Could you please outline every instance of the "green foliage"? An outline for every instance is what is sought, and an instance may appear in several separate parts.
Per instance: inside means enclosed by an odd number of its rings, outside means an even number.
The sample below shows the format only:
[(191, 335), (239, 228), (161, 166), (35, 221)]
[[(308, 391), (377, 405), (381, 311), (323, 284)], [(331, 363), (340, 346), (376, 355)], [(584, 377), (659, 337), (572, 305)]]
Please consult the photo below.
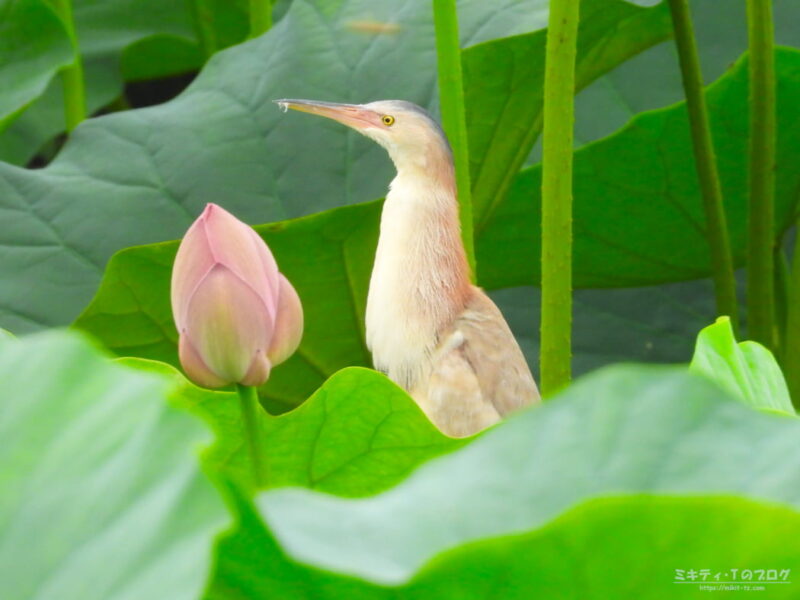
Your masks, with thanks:
[[(546, 407), (525, 411), (463, 448), (428, 464), (394, 489), (369, 499), (347, 501), (289, 488), (264, 494), (258, 502), (270, 529), (264, 528), (246, 497), (235, 488), (225, 487), (236, 503), (237, 528), (220, 542), (207, 598), (276, 598), (485, 597), (488, 589), (504, 589), (504, 597), (526, 598), (536, 589), (567, 589), (591, 599), (623, 594), (650, 580), (649, 598), (669, 593), (674, 569), (700, 567), (722, 570), (757, 559), (786, 568), (797, 568), (791, 542), (800, 530), (797, 472), (792, 472), (798, 423), (747, 411), (711, 385), (675, 370), (620, 367), (586, 378)], [(223, 525), (219, 504), (188, 459), (200, 429), (164, 401), (169, 390), (179, 404), (210, 419), (219, 439), (204, 461), (217, 480), (246, 478), (232, 429), (239, 425), (234, 394), (196, 389), (168, 367), (132, 358), (112, 366), (81, 340), (59, 333), (29, 338), (0, 349), (2, 396), (19, 398), (3, 422), (3, 435), (15, 453), (2, 457), (5, 489), (18, 490), (2, 504), (6, 532), (2, 547), (14, 552), (2, 564), (10, 571), (3, 581), (56, 586), (60, 597), (128, 597), (164, 593), (164, 572), (170, 572), (170, 598), (195, 597), (206, 567), (210, 536)], [(372, 494), (394, 484), (417, 463), (460, 444), (437, 434), (405, 394), (378, 374), (354, 368), (337, 374), (300, 410), (271, 420), (266, 436), (273, 485), (303, 485), (346, 496)], [(51, 575), (41, 555), (29, 559), (11, 539), (37, 525), (46, 536), (71, 534), (84, 544), (63, 570)], [(133, 550), (148, 553), (150, 567), (126, 577), (131, 554), (105, 548), (117, 539), (140, 540), (150, 514), (160, 514), (158, 534)], [(117, 513), (145, 490), (160, 494), (135, 513)], [(159, 544), (175, 544), (185, 535), (197, 543), (174, 546), (175, 553), (159, 552)], [(633, 573), (631, 578), (607, 578), (612, 563)], [(86, 573), (102, 555), (104, 578)], [(95, 521), (103, 537), (77, 524)], [(83, 424), (62, 430), (67, 414)], [(20, 503), (20, 490), (37, 502)], [(573, 579), (578, 568), (584, 575), (576, 588)], [(52, 504), (69, 493), (73, 502)], [(697, 527), (715, 535), (696, 536)], [(104, 398), (100, 412), (94, 398)], [(760, 453), (749, 451), (758, 440)]]
[(539, 387), (543, 398), (547, 398), (568, 385), (571, 379), (572, 340), (573, 248), (573, 150), (575, 110), (576, 63), (580, 3), (569, 0), (550, 0), (543, 93), (542, 132), (541, 239), (541, 275), (540, 356)]
[[(692, 156), (685, 103), (640, 114), (616, 134), (581, 149), (575, 154), (574, 277), (576, 287), (626, 287), (696, 279), (710, 274), (709, 252), (705, 237), (704, 214)], [(510, 191), (508, 201), (500, 204), (492, 219), (476, 241), (483, 285), (491, 288), (535, 284), (540, 280), (539, 263), (528, 258), (540, 254), (539, 241), (541, 170), (539, 166), (521, 171)], [(706, 92), (735, 264), (744, 263), (747, 235), (747, 63), (742, 59)], [(776, 55), (779, 90), (777, 155), (782, 168), (776, 173), (776, 234), (792, 225), (799, 197), (794, 191), (800, 184), (800, 123), (794, 116), (794, 108), (800, 100), (800, 51), (780, 48)]]
[[(200, 67), (208, 54), (245, 40), (248, 32), (248, 0), (191, 0), (167, 2), (156, 0), (73, 0), (78, 39), (84, 60), (89, 111), (93, 112), (112, 102), (122, 91), (123, 81), (167, 76)], [(331, 86), (336, 86), (342, 70), (349, 68), (350, 59), (373, 42), (369, 36), (348, 31), (348, 23), (362, 19), (366, 15), (392, 23), (399, 15), (406, 21), (408, 9), (388, 2), (378, 6), (366, 0), (329, 3), (316, 0), (297, 0), (292, 8), (287, 32), (277, 34), (285, 40), (284, 47), (316, 46), (305, 36), (313, 32), (325, 48), (308, 72), (332, 74)], [(0, 158), (16, 164), (25, 164), (45, 142), (64, 130), (61, 83), (55, 78), (39, 99), (0, 139)], [(496, 36), (518, 33), (534, 28), (535, 20), (528, 8), (542, 0), (503, 0), (492, 10), (474, 0), (462, 3), (466, 16), (464, 41), (474, 43)], [(409, 35), (433, 43), (432, 29), (427, 26), (430, 8), (424, 0), (415, 0), (408, 23)], [(405, 72), (409, 80), (425, 73), (419, 66), (427, 66), (427, 54), (418, 51), (427, 45), (411, 43), (402, 51), (417, 50), (418, 60)], [(368, 61), (366, 68), (377, 70), (384, 65), (384, 53)], [(308, 56), (300, 56), (290, 73), (305, 72)], [(44, 38), (45, 31), (37, 31), (35, 38), (49, 44), (52, 36), (65, 36), (62, 30)], [(276, 18), (286, 11), (287, 0), (276, 2), (273, 11)], [(426, 105), (431, 98), (429, 86), (418, 86), (417, 92), (426, 95)], [(344, 47), (333, 41), (341, 36), (349, 38)], [(360, 90), (365, 96), (374, 96), (377, 88)], [(304, 13), (305, 23), (298, 23), (298, 13)], [(328, 93), (340, 93), (348, 88), (340, 87)], [(338, 13), (326, 7), (339, 6)], [(337, 50), (327, 52), (335, 45)]]
[[(684, 368), (614, 367), (580, 380), (546, 406), (523, 411), (479, 437), (456, 441), (437, 432), (407, 393), (368, 367), (364, 313), (383, 196), (393, 171), (383, 149), (328, 121), (281, 114), (270, 100), (290, 96), (354, 102), (397, 97), (437, 110), (431, 0), (280, 0), (273, 8), (276, 24), (267, 34), (217, 53), (247, 36), (248, 1), (73, 0), (91, 110), (118, 98), (124, 82), (204, 69), (176, 100), (145, 110), (124, 111), (84, 122), (48, 167), (31, 171), (0, 162), (0, 246), (0, 323), (23, 338), (0, 333), (0, 575), (3, 598), (299, 598), (667, 598), (697, 591), (673, 584), (675, 569), (799, 568), (800, 485), (797, 420), (763, 412), (793, 413), (778, 365), (766, 350), (749, 342), (737, 344), (724, 320), (700, 332), (691, 374)], [(698, 332), (714, 315), (703, 213), (683, 103), (662, 108), (679, 97), (679, 76), (669, 43), (647, 50), (670, 35), (668, 7), (643, 1), (582, 0), (577, 67), (577, 140), (590, 141), (631, 123), (575, 153), (575, 279), (574, 370), (579, 373), (619, 359), (685, 363)], [(480, 284), (498, 300), (532, 363), (538, 352), (538, 289), (539, 277), (540, 168), (531, 166), (541, 125), (543, 59), (547, 0), (458, 0)], [(189, 384), (179, 371), (168, 295), (177, 241), (207, 202), (217, 202), (256, 226), (305, 305), (306, 333), (299, 350), (261, 389), (266, 490), (255, 498), (238, 399), (230, 390), (210, 391)], [(64, 127), (59, 77), (64, 31), (42, 0), (0, 1), (0, 124), (0, 156), (21, 164)], [(746, 224), (747, 61), (742, 57), (706, 90), (736, 264), (743, 262)], [(798, 212), (800, 52), (785, 47), (776, 53), (778, 104), (775, 246)], [(720, 11), (716, 0), (693, 0), (703, 66), (718, 75), (745, 48), (743, 7)], [(74, 320), (121, 360), (111, 361), (75, 333), (23, 334)], [(791, 38), (796, 2), (775, 0), (779, 41)], [(792, 586), (771, 586), (771, 597), (793, 597)], [(198, 418), (216, 435), (197, 459), (199, 443), (209, 438)], [(223, 497), (235, 521), (228, 527)]]
[[(506, 195), (541, 131), (543, 100), (545, 29), (532, 34), (504, 39), (472, 47), (464, 52), (464, 70), (467, 117), (474, 199), (474, 217), (477, 233), (481, 233)], [(580, 4), (581, 18), (578, 36), (578, 54), (576, 58), (576, 89), (580, 89), (635, 54), (668, 37), (671, 31), (668, 11), (663, 5), (650, 9), (643, 9), (619, 0), (585, 0)]]
[[(695, 281), (635, 288), (601, 289), (579, 289), (574, 291), (573, 370), (576, 376), (615, 362), (632, 362), (679, 363), (687, 361), (692, 354), (698, 331), (715, 318), (715, 311), (712, 286), (709, 280)], [(492, 291), (492, 296), (500, 305), (530, 363), (534, 362), (539, 352), (538, 316), (540, 309), (540, 290), (531, 286)]]
[(22, 111), (43, 92), (51, 78), (63, 67), (72, 62), (72, 48), (68, 37), (58, 17), (45, 0), (3, 0), (0, 4), (0, 79), (5, 83), (0, 89), (0, 133)]
[[(639, 285), (707, 276), (711, 270), (702, 228), (703, 214), (691, 156), (684, 104), (643, 114), (619, 133), (576, 153), (575, 278), (579, 287)], [(371, 364), (362, 336), (366, 293), (378, 230), (379, 204), (364, 204), (257, 228), (274, 252), (279, 264), (305, 300), (326, 297), (326, 302), (306, 302), (306, 333), (298, 354), (274, 374), (265, 395), (290, 407), (307, 398), (330, 374), (346, 366)], [(687, 360), (696, 334), (714, 315), (704, 283), (608, 293), (588, 292), (576, 295), (576, 373), (621, 357), (672, 362)], [(177, 243), (129, 249), (114, 257), (98, 294), (76, 323), (118, 353), (162, 360), (177, 365), (176, 340), (168, 300), (169, 271)], [(529, 258), (539, 255), (539, 205), (529, 199), (539, 197), (540, 167), (522, 171), (510, 194), (477, 237), (480, 284), (490, 289), (538, 282), (538, 262)], [(708, 91), (712, 122), (719, 125), (719, 153), (735, 257), (743, 261), (746, 235), (746, 125), (742, 121), (746, 67), (742, 62)], [(789, 226), (798, 198), (789, 191), (800, 185), (800, 150), (791, 142), (799, 124), (790, 118), (789, 99), (800, 97), (800, 52), (784, 50), (777, 56), (785, 100), (779, 148), (786, 165), (796, 164), (798, 169), (780, 171), (779, 229)], [(504, 294), (508, 317), (533, 362), (539, 333), (526, 326), (536, 320), (532, 310), (514, 310), (514, 294)], [(531, 306), (531, 291), (515, 295), (527, 307)], [(661, 307), (654, 316), (652, 305)], [(599, 181), (593, 174), (605, 173)]]
[[(251, 513), (244, 514), (243, 523), (250, 535), (245, 546), (226, 543), (226, 547), (239, 553), (224, 557), (207, 599), (212, 600), (251, 598), (329, 600), (345, 597), (355, 599), (481, 599), (498, 595), (504, 599), (527, 600), (534, 597), (602, 600), (631, 597), (658, 600), (666, 598), (695, 598), (699, 592), (695, 586), (679, 586), (673, 583), (676, 570), (709, 569), (711, 578), (716, 572), (729, 574), (733, 564), (779, 565), (793, 573), (799, 565), (793, 541), (800, 532), (800, 520), (795, 510), (731, 497), (708, 497), (642, 496), (634, 495), (590, 500), (572, 508), (540, 529), (472, 542), (437, 555), (405, 585), (388, 587), (300, 564), (288, 556)], [(768, 586), (770, 598), (794, 598), (791, 585)]]
[[(533, 597), (573, 597), (588, 600), (607, 600), (611, 598), (639, 598), (655, 600), (698, 597), (698, 587), (676, 585), (673, 581), (679, 568), (686, 582), (690, 569), (701, 579), (701, 569), (708, 569), (711, 582), (716, 573), (730, 574), (733, 564), (783, 565), (792, 575), (798, 564), (797, 555), (789, 548), (800, 524), (797, 512), (786, 508), (729, 497), (692, 498), (669, 496), (634, 496), (592, 499), (577, 506), (539, 530), (524, 534), (471, 543), (436, 557), (406, 588), (408, 592), (400, 597), (437, 598), (445, 594), (463, 598), (485, 598), (499, 591), (503, 598), (523, 600)], [(767, 586), (769, 598), (792, 598), (791, 585)]]
[(470, 161), (467, 136), (462, 61), (460, 45), (457, 8), (455, 0), (439, 0), (433, 3), (433, 11), (435, 30), (438, 81), (442, 127), (450, 143), (455, 172), (461, 236), (472, 279), (475, 282), (477, 269), (475, 261), (472, 200), (472, 189), (470, 173)]
[(778, 347), (775, 304), (775, 265), (774, 236), (776, 180), (776, 79), (774, 55), (775, 42), (772, 3), (755, 0), (747, 0), (749, 68), (749, 160), (748, 168), (749, 202), (747, 273), (747, 308), (749, 336), (774, 351)]
[[(168, 2), (157, 0), (72, 0), (78, 42), (84, 62), (88, 110), (93, 112), (113, 101), (122, 91), (123, 81), (166, 76), (198, 68), (203, 64), (204, 58), (199, 46), (197, 16), (190, 1)], [(0, 138), (0, 159), (20, 164), (26, 163), (46, 141), (64, 130), (61, 81), (53, 78), (59, 67), (71, 62), (71, 48), (66, 32), (45, 0), (5, 1), (11, 10), (0, 26), (7, 27), (11, 34), (0, 36), (9, 51), (22, 53), (9, 56), (9, 63), (0, 58), (0, 64), (9, 69), (25, 68), (24, 77), (3, 71), (4, 93), (19, 98), (25, 93), (24, 101), (10, 107), (13, 118), (20, 117)], [(226, 2), (211, 1), (217, 48), (223, 48), (243, 40), (246, 34), (247, 19), (242, 0)], [(0, 103), (0, 126), (5, 112), (5, 105)], [(35, 87), (25, 82), (36, 77)], [(34, 104), (22, 114), (22, 109), (35, 100)]]
[[(263, 462), (266, 474), (266, 487), (301, 486), (343, 496), (364, 496), (380, 492), (399, 482), (414, 468), (428, 459), (463, 445), (463, 440), (455, 440), (441, 434), (427, 419), (409, 396), (384, 376), (368, 369), (348, 367), (329, 378), (301, 407), (280, 416), (268, 416), (263, 423)], [(138, 359), (122, 359), (122, 364), (144, 371), (152, 371), (172, 378), (182, 406), (205, 419), (216, 434), (216, 442), (204, 456), (204, 464), (219, 480), (233, 481), (243, 489), (253, 489), (252, 470), (242, 434), (242, 418), (237, 395), (232, 392), (207, 390), (193, 385), (174, 369), (162, 363)]]
[(113, 364), (84, 339), (75, 334), (51, 332), (0, 345), (0, 398), (2, 402), (0, 463), (0, 577), (3, 598), (10, 600), (32, 598), (89, 599), (156, 598), (192, 599), (202, 590), (211, 560), (212, 538), (227, 520), (222, 501), (200, 471), (195, 455), (198, 443), (209, 437), (201, 425), (166, 402), (171, 390), (169, 379)]
[[(404, 28), (394, 36), (371, 38), (346, 30), (347, 23), (367, 5), (368, 0), (348, 0), (346, 13), (324, 14), (302, 1), (294, 3), (284, 18), (269, 34), (215, 55), (191, 87), (176, 100), (152, 109), (112, 115), (83, 123), (57, 159), (47, 169), (25, 172), (0, 163), (0, 207), (14, 210), (14, 229), (0, 232), (0, 242), (16, 249), (0, 266), (0, 277), (6, 268), (20, 285), (16, 290), (0, 290), (1, 324), (19, 332), (71, 321), (94, 293), (106, 262), (113, 253), (128, 246), (179, 238), (207, 202), (218, 202), (251, 224), (282, 219), (383, 196), (392, 171), (384, 151), (365, 139), (354, 140), (344, 129), (297, 115), (283, 115), (271, 101), (278, 97), (377, 98), (403, 97), (430, 106), (435, 75), (426, 68), (430, 57), (418, 48), (433, 47), (432, 28), (420, 25), (431, 21), (429, 1), (415, 0), (409, 6)], [(519, 0), (504, 0), (504, 5), (476, 3), (461, 21), (462, 43), (485, 40), (487, 36), (511, 30)], [(391, 21), (398, 9), (393, 4), (368, 2), (376, 18)], [(324, 93), (314, 79), (297, 78), (296, 72), (325, 73)], [(407, 57), (395, 68), (386, 70), (385, 57), (390, 54)], [(36, 201), (37, 211), (19, 211), (19, 207)], [(467, 88), (484, 85), (481, 79), (466, 80)], [(534, 90), (538, 82), (533, 78), (523, 84)], [(605, 69), (615, 64), (602, 55)], [(606, 26), (611, 33), (617, 25), (612, 19)]]
[(695, 352), (690, 368), (694, 372), (705, 375), (715, 381), (734, 396), (753, 407), (791, 415), (795, 415), (786, 382), (779, 366), (771, 352), (756, 342), (748, 341), (737, 343), (728, 317), (720, 317), (716, 323), (703, 329), (698, 336)]
[[(800, 434), (800, 422), (753, 412), (734, 401), (714, 385), (676, 368), (613, 367), (581, 380), (549, 404), (518, 414), (462, 449), (424, 465), (394, 489), (372, 498), (346, 500), (296, 488), (262, 493), (257, 503), (272, 534), (248, 527), (261, 540), (216, 575), (214, 588), (239, 589), (241, 597), (376, 598), (484, 598), (490, 588), (504, 597), (525, 598), (560, 586), (573, 597), (610, 598), (636, 590), (651, 598), (672, 597), (674, 569), (727, 568), (763, 561), (781, 568), (800, 567), (791, 541), (800, 528), (796, 437)], [(627, 577), (608, 577), (612, 563), (629, 570)], [(697, 535), (698, 527), (715, 535)], [(294, 594), (301, 581), (303, 593)]]

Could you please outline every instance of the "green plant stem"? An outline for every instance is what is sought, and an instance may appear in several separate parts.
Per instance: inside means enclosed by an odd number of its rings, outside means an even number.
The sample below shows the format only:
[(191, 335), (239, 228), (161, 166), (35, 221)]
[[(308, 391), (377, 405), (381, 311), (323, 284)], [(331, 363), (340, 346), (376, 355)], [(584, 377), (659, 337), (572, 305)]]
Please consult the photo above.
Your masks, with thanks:
[(780, 240), (775, 249), (774, 263), (775, 267), (774, 271), (775, 275), (774, 285), (775, 305), (776, 333), (776, 346), (775, 353), (776, 357), (780, 362), (782, 355), (782, 348), (785, 343), (785, 338), (787, 322), (790, 279), (790, 270), (786, 254), (784, 250), (782, 240)]
[(272, 0), (250, 0), (249, 4), (250, 30), (250, 38), (254, 38), (259, 36), (268, 31), (272, 25)]
[(61, 73), (64, 92), (64, 100), (66, 129), (69, 133), (81, 122), (86, 118), (85, 88), (82, 61), (77, 37), (74, 24), (71, 0), (53, 0), (53, 7), (62, 21), (73, 48), (73, 63), (63, 69)]
[(263, 410), (258, 399), (257, 388), (252, 386), (245, 386), (237, 384), (237, 390), (239, 398), (243, 422), (243, 432), (249, 452), (256, 489), (265, 484), (264, 470), (262, 461), (263, 453), (261, 442), (262, 430), (260, 426), (260, 414)]
[(774, 234), (774, 175), (775, 153), (775, 106), (774, 39), (771, 0), (747, 0), (747, 11), (749, 44), (750, 124), (749, 172), (750, 180), (747, 301), (750, 338), (761, 343), (771, 350), (775, 348), (773, 251), (775, 243)]
[(684, 89), (687, 105), (697, 173), (704, 204), (708, 242), (710, 251), (717, 310), (718, 315), (729, 315), (734, 334), (738, 335), (739, 319), (733, 263), (721, 189), (703, 88), (703, 81), (688, 0), (669, 0)]
[[(800, 234), (795, 241), (789, 283), (786, 324), (783, 349), (783, 355), (782, 367), (794, 406), (800, 409)], [(798, 229), (800, 232), (800, 222), (798, 222)]]
[(213, 7), (208, 0), (193, 0), (192, 4), (196, 26), (197, 33), (203, 53), (206, 59), (210, 58), (218, 49), (217, 43), (216, 32), (214, 28), (214, 11)]
[(477, 268), (475, 259), (469, 159), (462, 74), (461, 55), (459, 41), (457, 13), (455, 0), (433, 0), (433, 5), (438, 65), (438, 78), (443, 126), (452, 146), (455, 164), (462, 238), (474, 281), (477, 277)]
[(543, 396), (549, 396), (568, 384), (571, 376), (572, 260), (572, 182), (575, 66), (579, 9), (579, 0), (551, 0), (547, 37), (544, 91), (542, 181), (542, 291), (540, 377)]

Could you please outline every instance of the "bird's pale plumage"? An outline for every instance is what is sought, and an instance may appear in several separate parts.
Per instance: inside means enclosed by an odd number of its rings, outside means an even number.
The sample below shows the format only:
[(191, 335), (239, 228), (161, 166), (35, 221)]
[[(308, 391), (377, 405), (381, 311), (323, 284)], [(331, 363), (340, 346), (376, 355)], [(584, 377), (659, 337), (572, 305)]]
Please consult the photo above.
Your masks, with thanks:
[(443, 131), (422, 109), (406, 102), (388, 101), (359, 105), (339, 105), (301, 101), (282, 101), (287, 106), (340, 120), (386, 147), (398, 171), (384, 203), (378, 247), (368, 295), (366, 321), (367, 341), (376, 367), (409, 392), (433, 423), (449, 436), (469, 436), (494, 423), (513, 410), (539, 400), (539, 394), (524, 357), (499, 309), (482, 290), (472, 285), (460, 233), (452, 157)]
[(472, 287), (466, 305), (450, 328), (444, 333), (431, 359), (430, 377), (418, 382), (410, 391), (425, 413), (447, 433), (453, 436), (466, 436), (493, 424), (512, 411), (539, 399), (538, 391), (524, 357), (505, 320), (493, 301), (480, 288)]

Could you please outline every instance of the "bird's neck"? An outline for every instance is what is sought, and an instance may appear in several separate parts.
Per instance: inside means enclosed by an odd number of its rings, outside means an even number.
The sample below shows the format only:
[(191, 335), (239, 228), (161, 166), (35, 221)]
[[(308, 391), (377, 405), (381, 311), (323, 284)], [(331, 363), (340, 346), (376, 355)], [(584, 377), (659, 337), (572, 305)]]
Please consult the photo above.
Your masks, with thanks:
[(469, 269), (461, 234), (456, 184), (453, 166), (448, 155), (448, 160), (433, 161), (399, 169), (386, 198), (381, 226), (381, 241), (384, 245), (397, 244), (392, 250), (407, 255), (407, 273), (418, 285), (435, 287), (442, 284), (436, 293), (442, 303), (461, 303), (465, 291), (470, 285)]
[(452, 165), (449, 170), (423, 172), (416, 169), (399, 169), (383, 207), (380, 236), (370, 286), (367, 308), (367, 340), (372, 352), (376, 367), (388, 373), (391, 378), (408, 389), (423, 372), (440, 337), (464, 308), (471, 289), (468, 266), (461, 237)]

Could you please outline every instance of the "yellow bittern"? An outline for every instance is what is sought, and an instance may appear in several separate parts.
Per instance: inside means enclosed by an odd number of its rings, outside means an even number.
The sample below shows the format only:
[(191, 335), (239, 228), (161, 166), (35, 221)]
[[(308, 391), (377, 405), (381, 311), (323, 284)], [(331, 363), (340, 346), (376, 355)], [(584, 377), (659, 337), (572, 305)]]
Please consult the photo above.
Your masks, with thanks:
[(386, 197), (382, 213), (378, 246), (369, 287), (366, 314), (366, 337), (376, 367), (409, 393), (440, 431), (452, 436), (468, 436), (494, 423), (512, 410), (540, 400), (538, 390), (522, 353), (499, 309), (483, 290), (471, 284), (469, 269), (460, 233), (454, 166), (450, 147), (442, 128), (420, 106), (404, 101), (380, 101), (359, 105), (288, 99), (276, 101), (283, 109), (289, 108), (331, 118), (376, 141), (387, 150), (398, 172)]

